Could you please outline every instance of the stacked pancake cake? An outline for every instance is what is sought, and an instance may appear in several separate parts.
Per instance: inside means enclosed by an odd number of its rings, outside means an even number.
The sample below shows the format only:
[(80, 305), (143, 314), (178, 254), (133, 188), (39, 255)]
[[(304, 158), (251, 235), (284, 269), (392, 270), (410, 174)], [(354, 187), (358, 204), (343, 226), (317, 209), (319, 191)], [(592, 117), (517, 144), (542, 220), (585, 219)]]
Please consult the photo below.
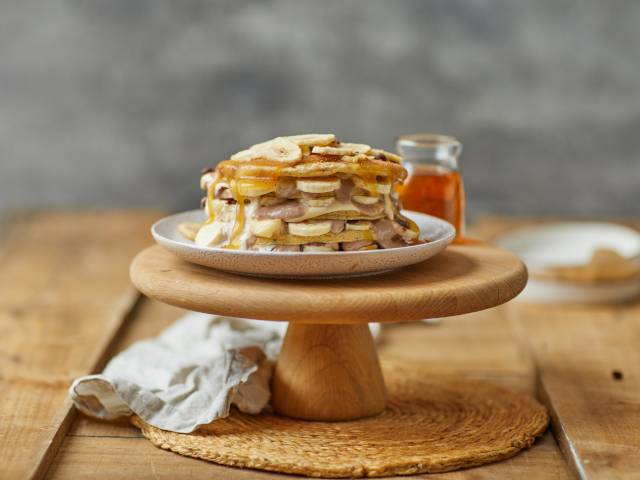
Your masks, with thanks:
[(307, 134), (277, 138), (255, 145), (204, 171), (201, 178), (201, 187), (208, 193), (202, 202), (208, 218), (204, 225), (181, 226), (182, 233), (200, 246), (252, 250), (298, 252), (325, 252), (366, 250), (404, 246), (420, 242), (417, 225), (402, 215), (394, 185), (403, 181), (407, 174), (397, 155), (362, 144), (338, 142), (333, 134)]

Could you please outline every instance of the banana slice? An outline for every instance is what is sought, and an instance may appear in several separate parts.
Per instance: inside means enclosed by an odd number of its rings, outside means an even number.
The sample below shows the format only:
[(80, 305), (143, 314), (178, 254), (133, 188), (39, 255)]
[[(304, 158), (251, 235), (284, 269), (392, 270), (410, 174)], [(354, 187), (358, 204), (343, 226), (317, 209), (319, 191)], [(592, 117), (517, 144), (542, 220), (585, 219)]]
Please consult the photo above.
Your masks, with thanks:
[(358, 221), (356, 222), (347, 222), (346, 225), (346, 230), (363, 231), (367, 231), (371, 229), (371, 222), (365, 221)]
[(385, 195), (390, 193), (391, 191), (391, 184), (389, 183), (377, 183), (375, 187), (375, 191), (380, 194), (384, 194)]
[(300, 161), (302, 154), (300, 147), (295, 143), (283, 137), (279, 137), (260, 144), (254, 145), (251, 149), (255, 154), (268, 160), (289, 163)]
[(215, 246), (219, 244), (223, 238), (224, 234), (222, 224), (218, 222), (214, 222), (203, 226), (198, 232), (195, 238), (195, 242), (197, 246), (204, 247)]
[(258, 237), (271, 238), (281, 229), (283, 224), (282, 220), (278, 219), (266, 219), (264, 220), (257, 220), (252, 223), (251, 228), (251, 232)]
[(178, 229), (179, 233), (180, 233), (186, 238), (193, 241), (196, 237), (198, 230), (202, 227), (201, 223), (186, 222), (178, 225)]
[(251, 148), (249, 149), (243, 150), (232, 155), (231, 155), (230, 159), (232, 160), (243, 161), (249, 161), (259, 157)]
[(410, 229), (407, 229), (403, 232), (402, 237), (408, 240), (411, 240), (417, 238), (419, 234), (415, 231)]
[(369, 205), (377, 203), (379, 201), (379, 197), (375, 196), (367, 196), (355, 195), (351, 198), (355, 201), (361, 204)]
[(231, 156), (231, 160), (244, 161), (250, 161), (259, 158), (286, 163), (291, 163), (300, 160), (302, 155), (302, 151), (298, 145), (284, 137), (277, 137), (277, 138), (254, 145), (250, 148), (239, 152)]
[(304, 236), (320, 236), (329, 233), (331, 229), (332, 221), (323, 221), (319, 222), (299, 223), (288, 223), (289, 233), (293, 235)]
[(353, 179), (356, 186), (364, 189), (368, 191), (380, 194), (389, 194), (391, 191), (391, 183), (372, 183), (366, 182), (362, 177), (356, 176), (352, 176)]
[(369, 153), (372, 149), (372, 147), (368, 145), (364, 144), (354, 143), (344, 143), (344, 142), (339, 144), (339, 147), (348, 149), (355, 154), (365, 154)]
[(335, 134), (304, 134), (302, 135), (296, 135), (284, 137), (285, 138), (300, 146), (327, 146), (331, 144), (335, 141)]
[[(231, 222), (235, 219), (236, 213), (236, 204), (228, 204), (223, 200), (214, 199), (211, 203), (211, 205), (213, 208), (213, 214), (216, 220), (220, 222)], [(205, 212), (208, 216), (212, 215), (209, 209), (209, 201), (205, 206)]]
[(303, 199), (301, 200), (303, 204), (312, 207), (326, 207), (330, 205), (334, 202), (335, 198), (333, 197), (325, 197), (323, 198), (317, 198)]
[(371, 150), (371, 146), (363, 144), (347, 143), (341, 143), (338, 147), (320, 146), (314, 146), (311, 153), (322, 155), (331, 155), (348, 156), (361, 154), (365, 154)]
[(215, 176), (214, 172), (208, 172), (204, 174), (203, 174), (200, 179), (200, 186), (201, 190), (208, 190), (210, 183), (214, 180)]
[[(384, 150), (378, 149), (371, 149), (371, 154), (375, 157), (379, 159), (383, 159), (392, 161), (397, 163), (401, 163), (402, 159), (403, 158), (398, 155)], [(380, 158), (383, 157), (385, 158)]]
[(242, 196), (247, 197), (259, 197), (275, 191), (277, 186), (277, 182), (260, 182), (242, 181), (238, 181), (237, 186), (238, 193)]
[(307, 179), (298, 179), (296, 182), (296, 186), (300, 191), (310, 193), (326, 193), (334, 191), (340, 188), (341, 182), (339, 178), (333, 177), (327, 177), (329, 178)]
[(331, 248), (323, 245), (322, 246), (318, 245), (304, 245), (303, 248), (303, 252), (331, 252), (336, 251)]

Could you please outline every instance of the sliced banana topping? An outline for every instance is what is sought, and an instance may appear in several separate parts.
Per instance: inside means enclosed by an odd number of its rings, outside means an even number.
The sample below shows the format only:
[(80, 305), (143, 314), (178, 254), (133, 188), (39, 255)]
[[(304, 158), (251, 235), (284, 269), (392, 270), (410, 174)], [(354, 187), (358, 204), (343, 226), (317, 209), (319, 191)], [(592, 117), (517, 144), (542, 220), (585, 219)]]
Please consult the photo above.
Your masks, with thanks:
[(377, 193), (382, 194), (389, 194), (391, 191), (391, 184), (389, 183), (377, 183), (375, 187)]
[(215, 246), (220, 243), (224, 236), (224, 232), (223, 225), (219, 222), (215, 222), (208, 224), (204, 225), (198, 232), (195, 238), (195, 244), (201, 247), (206, 247)]
[(293, 235), (304, 236), (320, 236), (329, 233), (331, 229), (332, 221), (320, 221), (316, 222), (290, 223), (288, 225), (289, 229), (289, 233)]
[(193, 241), (196, 237), (198, 230), (202, 227), (202, 223), (186, 222), (178, 225), (178, 231), (186, 238)]
[(295, 143), (283, 137), (279, 137), (269, 141), (253, 146), (251, 149), (260, 156), (268, 160), (289, 163), (298, 161), (301, 159), (302, 153), (300, 147)]
[(255, 158), (259, 158), (257, 154), (251, 149), (246, 149), (231, 155), (230, 159), (232, 160), (243, 161), (249, 161), (254, 159)]
[(329, 178), (299, 179), (296, 182), (296, 186), (300, 191), (308, 193), (325, 193), (332, 192), (340, 188), (341, 184), (341, 179), (334, 177), (327, 177)]
[(208, 172), (204, 174), (203, 174), (200, 179), (200, 186), (201, 190), (207, 190), (211, 182), (214, 180), (215, 176), (214, 172)]
[(363, 144), (347, 143), (341, 143), (340, 145), (335, 147), (329, 146), (314, 146), (312, 150), (312, 154), (327, 155), (350, 156), (354, 155), (365, 154), (371, 150), (371, 146)]
[(355, 222), (347, 222), (346, 225), (346, 230), (361, 231), (367, 231), (371, 229), (371, 222), (365, 221), (357, 221)]
[(277, 138), (258, 144), (254, 145), (249, 149), (237, 153), (231, 156), (231, 160), (245, 161), (249, 161), (260, 158), (268, 160), (286, 163), (292, 163), (300, 160), (302, 156), (302, 152), (299, 145), (284, 137), (277, 137)]
[(302, 135), (296, 135), (284, 137), (300, 146), (327, 146), (335, 142), (335, 134), (304, 134)]
[(379, 201), (379, 197), (375, 196), (369, 196), (355, 195), (351, 198), (358, 203), (368, 205), (374, 204), (378, 202)]
[(379, 194), (387, 194), (391, 192), (391, 183), (378, 183), (380, 182), (372, 183), (368, 182), (361, 177), (357, 176), (353, 176), (353, 179), (356, 186), (365, 189), (365, 190)]
[(238, 192), (241, 196), (248, 197), (258, 197), (275, 191), (277, 186), (277, 182), (261, 182), (241, 181), (237, 181), (237, 188)]
[(279, 231), (281, 230), (283, 225), (283, 221), (279, 219), (267, 219), (263, 220), (256, 220), (252, 223), (251, 228), (251, 232), (258, 237), (271, 238)]
[(334, 202), (335, 198), (333, 197), (324, 197), (322, 198), (315, 198), (303, 199), (301, 200), (303, 204), (312, 207), (326, 207), (330, 205)]
[(364, 144), (354, 143), (343, 143), (338, 144), (340, 148), (345, 148), (351, 151), (351, 154), (365, 154), (369, 153), (372, 149), (372, 147), (368, 145)]
[(304, 245), (303, 247), (303, 251), (306, 252), (334, 252), (335, 250), (330, 247), (322, 245)]
[(371, 149), (371, 154), (375, 157), (384, 157), (384, 159), (392, 161), (397, 163), (401, 163), (402, 159), (402, 157), (394, 153), (379, 149)]
[[(230, 222), (234, 220), (236, 213), (237, 204), (229, 204), (224, 200), (214, 199), (211, 203), (215, 219), (221, 222)], [(205, 211), (209, 216), (211, 213), (209, 207), (209, 201), (205, 206)]]
[(403, 232), (402, 237), (404, 237), (406, 239), (413, 239), (417, 238), (419, 234), (415, 231), (410, 229), (407, 229)]

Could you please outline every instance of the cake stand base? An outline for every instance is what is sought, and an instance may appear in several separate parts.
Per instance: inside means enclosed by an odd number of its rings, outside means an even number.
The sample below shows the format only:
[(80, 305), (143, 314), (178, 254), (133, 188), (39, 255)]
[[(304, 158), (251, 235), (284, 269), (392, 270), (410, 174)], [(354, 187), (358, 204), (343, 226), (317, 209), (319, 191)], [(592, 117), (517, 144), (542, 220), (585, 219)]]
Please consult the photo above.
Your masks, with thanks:
[(367, 324), (335, 324), (331, 325), (290, 323), (283, 344), (276, 366), (272, 383), (272, 394), (271, 405), (278, 414), (306, 420), (331, 421), (355, 420), (382, 412), (386, 404), (385, 386), (373, 338)]
[(234, 409), (229, 417), (212, 423), (191, 434), (180, 434), (156, 429), (134, 416), (133, 422), (152, 443), (159, 447), (184, 455), (203, 459), (224, 465), (319, 477), (375, 477), (451, 471), (485, 464), (508, 458), (530, 445), (547, 427), (548, 415), (544, 407), (530, 397), (489, 383), (438, 375), (419, 365), (383, 361), (383, 369), (388, 391), (388, 404), (380, 414), (357, 420), (337, 422), (305, 421), (275, 414), (245, 415)]

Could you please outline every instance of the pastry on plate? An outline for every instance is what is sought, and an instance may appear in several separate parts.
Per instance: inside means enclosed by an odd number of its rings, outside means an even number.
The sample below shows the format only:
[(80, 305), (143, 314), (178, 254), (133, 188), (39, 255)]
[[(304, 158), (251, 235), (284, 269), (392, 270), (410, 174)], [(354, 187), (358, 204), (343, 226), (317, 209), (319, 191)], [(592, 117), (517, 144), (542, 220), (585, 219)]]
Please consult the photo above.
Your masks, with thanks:
[(395, 185), (402, 182), (407, 174), (397, 155), (362, 144), (340, 142), (331, 134), (307, 134), (277, 138), (254, 145), (233, 155), (212, 168), (203, 171), (200, 184), (207, 194), (202, 203), (207, 216), (205, 224), (181, 225), (180, 232), (200, 246), (250, 250), (300, 252), (324, 252), (366, 250), (400, 247), (420, 243), (418, 225), (402, 215)]

